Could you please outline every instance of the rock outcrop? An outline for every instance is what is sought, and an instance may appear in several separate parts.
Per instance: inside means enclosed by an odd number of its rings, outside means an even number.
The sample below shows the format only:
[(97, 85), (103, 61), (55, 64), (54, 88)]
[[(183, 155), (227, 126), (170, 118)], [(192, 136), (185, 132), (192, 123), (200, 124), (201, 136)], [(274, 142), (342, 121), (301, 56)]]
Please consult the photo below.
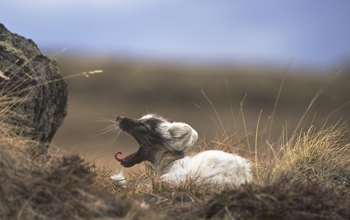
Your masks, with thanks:
[(18, 133), (31, 139), (40, 141), (47, 147), (56, 132), (62, 123), (67, 113), (67, 98), (68, 90), (67, 85), (63, 79), (57, 65), (56, 60), (50, 59), (41, 53), (36, 44), (31, 40), (10, 32), (0, 23), (0, 121), (10, 122), (12, 128)]

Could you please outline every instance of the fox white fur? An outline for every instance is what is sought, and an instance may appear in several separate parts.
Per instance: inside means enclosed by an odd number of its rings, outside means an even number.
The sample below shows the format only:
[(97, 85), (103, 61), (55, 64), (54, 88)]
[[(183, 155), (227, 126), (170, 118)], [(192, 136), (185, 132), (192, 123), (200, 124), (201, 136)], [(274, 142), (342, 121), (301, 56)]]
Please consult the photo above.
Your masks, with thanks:
[(119, 170), (121, 171), (118, 171), (114, 174), (116, 175), (111, 176), (110, 179), (114, 181), (117, 185), (126, 185), (126, 178), (124, 176), (123, 170)]
[[(137, 154), (141, 154), (141, 150), (128, 157), (124, 160), (116, 157), (122, 163), (131, 161), (131, 165), (125, 166), (129, 167), (143, 160), (147, 160), (153, 163), (156, 172), (160, 177), (160, 181), (172, 184), (180, 184), (190, 180), (200, 184), (209, 184), (215, 186), (238, 186), (252, 180), (252, 176), (249, 161), (237, 155), (222, 151), (214, 150), (205, 151), (193, 156), (184, 156), (184, 152), (196, 142), (198, 135), (196, 131), (188, 124), (176, 122), (171, 123), (161, 117), (153, 115), (147, 115), (139, 119), (132, 119), (134, 124), (141, 123), (146, 127), (150, 134), (142, 130), (147, 136), (159, 138), (161, 142), (150, 146), (146, 143), (146, 147), (150, 149), (146, 152), (154, 152), (152, 158), (143, 158), (139, 161), (133, 162), (132, 161)], [(127, 119), (122, 118), (117, 121), (117, 126), (129, 133), (137, 139), (140, 145), (140, 149), (144, 146), (143, 142), (142, 135), (135, 134), (127, 131), (125, 123), (122, 121)], [(138, 132), (136, 126), (132, 132)], [(146, 138), (144, 142), (151, 142)], [(128, 126), (135, 126), (131, 124), (128, 122)]]
[(216, 150), (211, 150), (202, 152), (192, 157), (187, 156), (184, 158), (175, 161), (167, 173), (161, 176), (161, 181), (178, 184), (187, 180), (194, 181), (198, 183), (208, 184), (220, 186), (238, 186), (246, 182), (250, 182), (252, 178), (250, 171), (250, 165), (247, 160), (239, 156)]

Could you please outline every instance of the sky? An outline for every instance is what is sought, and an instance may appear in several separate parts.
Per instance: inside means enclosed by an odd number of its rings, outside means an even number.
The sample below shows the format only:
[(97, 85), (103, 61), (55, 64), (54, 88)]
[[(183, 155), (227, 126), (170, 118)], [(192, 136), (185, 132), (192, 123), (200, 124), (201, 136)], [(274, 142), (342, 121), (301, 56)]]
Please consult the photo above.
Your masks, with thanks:
[(287, 65), (290, 59), (294, 56), (293, 65), (303, 65), (321, 67), (333, 66), (342, 61), (349, 62), (350, 58), (350, 1), (346, 0), (224, 0), (72, 0), (3, 0), (1, 6), (0, 23), (4, 24), (10, 31), (34, 40), (43, 52), (65, 50), (62, 54), (81, 54), (93, 56), (108, 55), (156, 59), (213, 62), (244, 63), (255, 62)]

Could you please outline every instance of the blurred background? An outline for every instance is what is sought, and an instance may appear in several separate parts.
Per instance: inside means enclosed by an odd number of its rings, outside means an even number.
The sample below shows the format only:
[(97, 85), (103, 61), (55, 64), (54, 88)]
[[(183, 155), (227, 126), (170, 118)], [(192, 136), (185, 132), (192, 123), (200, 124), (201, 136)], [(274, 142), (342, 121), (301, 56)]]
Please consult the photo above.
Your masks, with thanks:
[[(331, 1), (280, 1), (276, 0), (256, 1), (158, 0), (50, 0), (12, 0), (1, 2), (0, 21), (12, 32), (33, 40), (44, 54), (56, 59), (64, 77), (92, 70), (103, 70), (103, 73), (86, 77), (82, 76), (66, 80), (69, 86), (69, 102), (68, 115), (52, 143), (70, 152), (78, 152), (100, 164), (115, 168), (120, 166), (114, 159), (114, 151), (121, 151), (126, 155), (138, 149), (136, 142), (128, 136), (122, 134), (115, 140), (112, 132), (101, 134), (114, 123), (105, 120), (113, 120), (117, 114), (138, 118), (147, 113), (157, 113), (172, 121), (184, 121), (198, 131), (200, 138), (198, 144), (208, 143), (215, 145), (214, 139), (222, 136), (223, 131), (237, 136), (246, 130), (250, 134), (254, 145), (254, 135), (260, 112), (259, 131), (260, 142), (276, 142), (286, 128), (290, 135), (333, 67), (335, 72), (342, 71), (320, 96), (307, 119), (306, 127), (310, 124), (320, 126), (326, 122), (335, 124), (339, 119), (347, 120), (350, 115), (349, 101), (350, 87), (350, 25), (350, 1)], [(270, 134), (269, 129), (276, 98), (289, 62), (293, 58), (282, 88)], [(223, 125), (221, 125), (210, 102), (214, 105)], [(245, 119), (246, 129), (241, 116)]]

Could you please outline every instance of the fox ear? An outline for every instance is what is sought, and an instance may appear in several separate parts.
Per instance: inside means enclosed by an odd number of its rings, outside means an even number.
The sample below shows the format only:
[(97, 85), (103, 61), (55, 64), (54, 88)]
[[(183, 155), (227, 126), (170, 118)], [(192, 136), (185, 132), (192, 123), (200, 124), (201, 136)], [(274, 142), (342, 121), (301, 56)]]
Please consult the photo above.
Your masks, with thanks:
[(190, 126), (184, 123), (179, 123), (175, 122), (168, 125), (167, 129), (165, 129), (166, 133), (164, 136), (167, 141), (168, 148), (173, 151), (183, 151), (194, 144), (197, 140), (198, 136), (197, 132)]

